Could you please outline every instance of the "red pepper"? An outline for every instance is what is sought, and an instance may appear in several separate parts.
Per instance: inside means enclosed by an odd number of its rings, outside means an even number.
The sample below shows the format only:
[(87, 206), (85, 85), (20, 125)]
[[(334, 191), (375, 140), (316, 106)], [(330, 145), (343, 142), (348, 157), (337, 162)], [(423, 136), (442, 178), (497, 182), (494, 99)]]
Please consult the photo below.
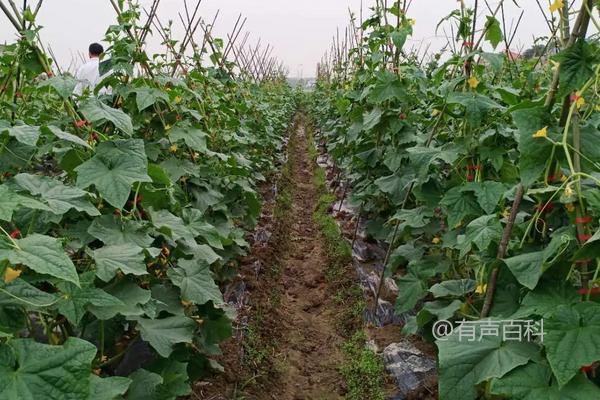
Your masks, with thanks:
[(20, 230), (16, 229), (10, 233), (10, 236), (12, 239), (16, 239), (20, 237), (21, 235), (21, 234)]
[(473, 175), (468, 175), (467, 174), (466, 179), (469, 182), (473, 182), (475, 180), (475, 176)]
[(585, 295), (590, 294), (595, 295), (600, 293), (600, 288), (596, 287), (594, 287), (590, 289), (586, 288), (582, 288), (578, 290), (578, 293), (581, 295)]
[(579, 233), (578, 238), (581, 242), (587, 242), (590, 238), (591, 240), (592, 235), (588, 234), (580, 234)]
[(579, 217), (575, 219), (576, 224), (588, 224), (592, 222), (592, 217), (590, 216), (586, 216), (582, 217)]
[(570, 97), (571, 102), (576, 102), (582, 97), (576, 94), (572, 94)]
[(554, 209), (555, 207), (554, 203), (550, 202), (543, 205), (537, 207), (537, 210), (543, 213), (546, 212), (548, 212)]
[(91, 124), (89, 121), (85, 120), (77, 120), (73, 123), (76, 128), (82, 128), (88, 125), (92, 125)]

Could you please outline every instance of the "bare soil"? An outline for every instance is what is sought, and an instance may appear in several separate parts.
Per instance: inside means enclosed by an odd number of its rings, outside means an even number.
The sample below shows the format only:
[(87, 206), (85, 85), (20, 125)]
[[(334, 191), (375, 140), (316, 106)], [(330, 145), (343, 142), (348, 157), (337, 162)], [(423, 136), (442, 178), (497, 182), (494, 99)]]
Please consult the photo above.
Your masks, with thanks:
[(342, 305), (337, 304), (326, 278), (328, 261), (324, 242), (313, 220), (313, 214), (319, 197), (313, 181), (314, 166), (308, 155), (308, 145), (304, 120), (299, 116), (290, 137), (288, 170), (284, 175), (280, 184), (280, 199), (272, 211), (268, 209), (258, 225), (272, 224), (273, 235), (267, 246), (254, 246), (250, 255), (243, 260), (242, 279), (246, 282), (249, 295), (249, 303), (241, 320), (247, 320), (243, 337), (234, 338), (223, 346), (224, 354), (219, 361), (227, 371), (216, 380), (197, 383), (192, 399), (313, 400), (342, 399), (345, 391), (343, 380), (337, 371), (344, 358), (341, 349), (344, 339), (338, 329), (339, 315), (343, 314)]

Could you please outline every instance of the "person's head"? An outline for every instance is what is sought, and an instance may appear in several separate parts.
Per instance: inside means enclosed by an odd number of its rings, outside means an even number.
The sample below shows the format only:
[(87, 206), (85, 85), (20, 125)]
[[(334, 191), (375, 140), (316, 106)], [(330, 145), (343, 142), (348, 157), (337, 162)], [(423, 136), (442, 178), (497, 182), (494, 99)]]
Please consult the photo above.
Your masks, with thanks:
[(90, 58), (98, 58), (104, 51), (103, 46), (97, 43), (92, 43), (89, 47), (89, 54)]

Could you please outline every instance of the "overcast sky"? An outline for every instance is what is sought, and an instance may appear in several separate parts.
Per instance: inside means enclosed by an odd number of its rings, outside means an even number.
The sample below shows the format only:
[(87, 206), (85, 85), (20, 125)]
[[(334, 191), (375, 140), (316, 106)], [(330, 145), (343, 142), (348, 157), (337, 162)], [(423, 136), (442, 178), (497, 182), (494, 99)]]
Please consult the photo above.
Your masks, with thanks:
[[(217, 35), (223, 37), (230, 31), (240, 13), (249, 18), (244, 29), (251, 32), (251, 40), (262, 38), (263, 42), (272, 44), (275, 49), (273, 53), (289, 67), (291, 76), (312, 76), (317, 62), (329, 47), (338, 26), (343, 30), (349, 20), (349, 8), (358, 13), (362, 0), (203, 0), (201, 10), (205, 19), (210, 20), (217, 10), (221, 9), (215, 30)], [(115, 21), (114, 12), (108, 0), (47, 0), (40, 11), (39, 22), (44, 28), (41, 34), (43, 41), (50, 44), (62, 65), (67, 67), (77, 51), (86, 51), (88, 44), (94, 41), (101, 41), (108, 26)], [(425, 49), (429, 43), (434, 51), (446, 43), (442, 31), (438, 32), (441, 37), (435, 37), (435, 27), (440, 19), (457, 7), (457, 0), (414, 0), (409, 15), (416, 20), (414, 36), (407, 45)], [(520, 9), (511, 1), (506, 1), (506, 16), (509, 25), (515, 23), (523, 10), (524, 15), (512, 48), (517, 51), (531, 44), (533, 36), (547, 35), (549, 31), (535, 0), (519, 0)], [(183, 0), (162, 0), (159, 16), (163, 22), (170, 20), (179, 21), (177, 13), (183, 11)], [(4, 17), (0, 14), (0, 43), (15, 39), (15, 31)], [(150, 42), (149, 51), (155, 51), (159, 42), (158, 37)], [(365, 9), (375, 2), (370, 0), (363, 0)], [(499, 0), (489, 0), (490, 6), (497, 4)], [(150, 4), (151, 0), (142, 0), (142, 4)], [(188, 0), (188, 4), (194, 4), (196, 0)], [(541, 0), (544, 5), (549, 0)], [(465, 0), (469, 3), (474, 0)]]

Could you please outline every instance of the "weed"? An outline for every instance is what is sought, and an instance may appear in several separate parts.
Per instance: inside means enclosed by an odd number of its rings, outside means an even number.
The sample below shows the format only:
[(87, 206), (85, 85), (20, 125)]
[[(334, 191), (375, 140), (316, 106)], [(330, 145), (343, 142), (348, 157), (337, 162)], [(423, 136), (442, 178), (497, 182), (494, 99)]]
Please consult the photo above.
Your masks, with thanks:
[(340, 371), (345, 380), (348, 387), (347, 400), (383, 400), (384, 396), (383, 387), (385, 378), (383, 372), (384, 366), (382, 358), (369, 349), (365, 347), (366, 337), (365, 331), (359, 330), (343, 345), (343, 350), (346, 360), (341, 366)]

